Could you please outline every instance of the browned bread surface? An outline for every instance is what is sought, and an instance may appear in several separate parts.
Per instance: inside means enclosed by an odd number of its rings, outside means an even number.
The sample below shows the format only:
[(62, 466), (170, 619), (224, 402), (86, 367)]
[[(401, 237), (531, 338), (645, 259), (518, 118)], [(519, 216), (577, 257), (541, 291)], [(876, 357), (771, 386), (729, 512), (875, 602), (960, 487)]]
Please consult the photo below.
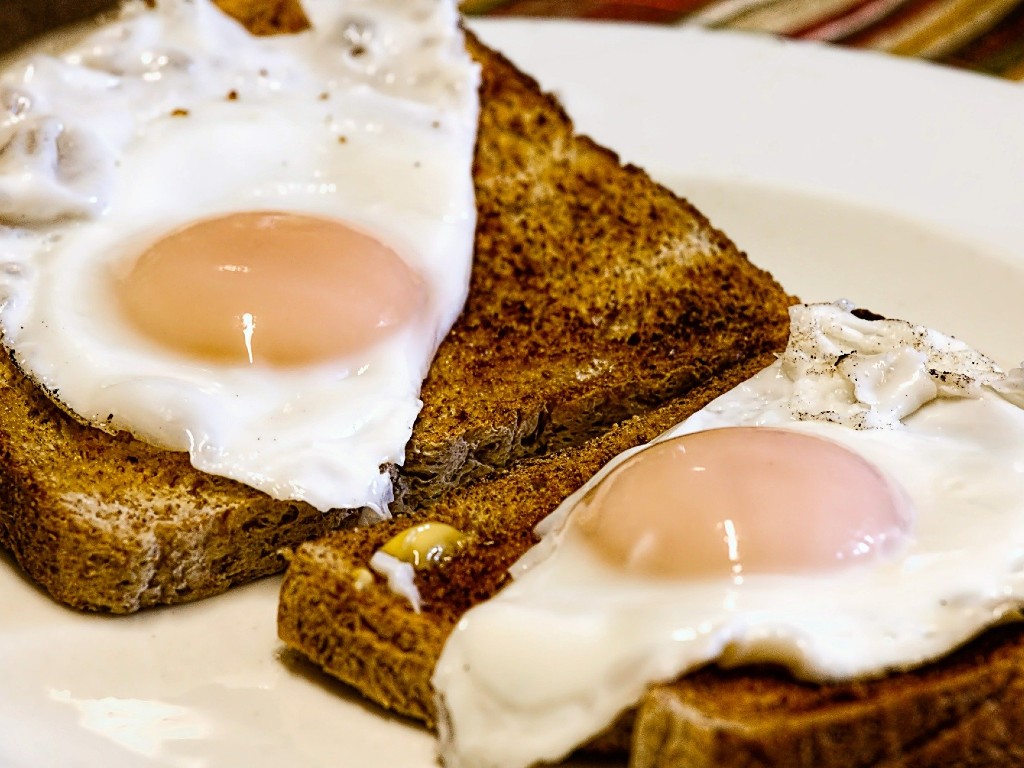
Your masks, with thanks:
[[(395, 511), (421, 504), (521, 457), (586, 439), (618, 420), (647, 409), (747, 358), (783, 344), (789, 298), (765, 273), (755, 268), (695, 210), (633, 168), (622, 168), (611, 153), (572, 135), (571, 125), (558, 105), (501, 57), (470, 38), (471, 52), (485, 63), (480, 136), (474, 169), (479, 215), (475, 263), (468, 305), (438, 354), (422, 392), (424, 407), (397, 482)], [(79, 608), (123, 613), (152, 605), (197, 599), (282, 568), (279, 552), (344, 524), (351, 511), (337, 510), (323, 516), (305, 504), (277, 502), (239, 483), (194, 472), (184, 455), (156, 450), (125, 435), (111, 436), (78, 425), (39, 395), (3, 354), (0, 365), (0, 544), (57, 599)]]
[(641, 169), (620, 165), (615, 154), (576, 134), (560, 105), (509, 62), (468, 35), (469, 50), (483, 65), (480, 128), (474, 168), (478, 216), (475, 267), (465, 311), (441, 348), (424, 386), (424, 407), (397, 486), (399, 495), (426, 483), (419, 495), (432, 497), (516, 459), (577, 443), (679, 394), (762, 351), (782, 348), (788, 326), (785, 309), (792, 301), (766, 273), (754, 266), (692, 206), (653, 182)]

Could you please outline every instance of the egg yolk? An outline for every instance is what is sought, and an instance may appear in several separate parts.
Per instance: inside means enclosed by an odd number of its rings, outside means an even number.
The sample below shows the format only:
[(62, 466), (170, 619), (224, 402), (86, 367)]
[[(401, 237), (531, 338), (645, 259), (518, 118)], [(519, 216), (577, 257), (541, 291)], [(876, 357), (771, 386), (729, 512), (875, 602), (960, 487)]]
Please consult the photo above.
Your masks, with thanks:
[(581, 500), (570, 516), (569, 533), (581, 536), (604, 560), (629, 573), (661, 578), (728, 577), (737, 579), (750, 572), (793, 573), (839, 568), (890, 548), (908, 535), (912, 516), (907, 499), (873, 465), (840, 444), (803, 433), (772, 428), (736, 427), (700, 432), (659, 442), (627, 459)]
[(381, 551), (398, 559), (411, 564), (418, 569), (445, 563), (453, 559), (457, 552), (465, 546), (468, 541), (467, 535), (454, 527), (444, 523), (428, 521), (411, 527), (395, 535), (381, 547)]
[(172, 232), (152, 244), (124, 272), (115, 275), (115, 291), (123, 311), (136, 328), (159, 343), (194, 358), (225, 363), (265, 363), (276, 366), (296, 366), (347, 357), (371, 347), (416, 316), (427, 301), (425, 283), (388, 245), (342, 222), (314, 216), (275, 212), (240, 212), (196, 222)]

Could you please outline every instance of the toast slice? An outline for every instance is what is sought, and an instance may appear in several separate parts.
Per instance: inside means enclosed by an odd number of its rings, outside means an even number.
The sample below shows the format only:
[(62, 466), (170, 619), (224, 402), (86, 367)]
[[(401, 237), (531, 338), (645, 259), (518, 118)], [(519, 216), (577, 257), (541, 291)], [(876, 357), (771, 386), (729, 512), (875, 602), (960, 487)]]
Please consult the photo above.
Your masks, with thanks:
[[(996, 627), (937, 662), (907, 672), (874, 679), (835, 683), (798, 682), (785, 669), (766, 665), (726, 670), (711, 664), (670, 684), (653, 686), (637, 705), (582, 748), (591, 752), (630, 754), (631, 768), (835, 767), (890, 766), (939, 767), (1024, 765), (1024, 747), (1018, 735), (1024, 722), (1024, 623)], [(582, 446), (520, 464), (506, 475), (445, 498), (431, 509), (428, 518), (470, 532), (470, 542), (442, 568), (417, 571), (416, 580), (422, 602), (420, 613), (381, 579), (367, 580), (365, 567), (373, 553), (409, 523), (398, 519), (371, 530), (337, 532), (300, 548), (292, 558), (283, 583), (278, 615), (279, 636), (286, 644), (382, 706), (435, 727), (437, 715), (430, 679), (445, 642), (464, 612), (496, 593), (509, 578), (507, 569), (536, 542), (531, 529), (613, 456), (666, 430), (711, 398), (755, 373), (770, 356), (738, 366), (684, 398), (622, 424)]]
[[(1024, 745), (1019, 736), (1024, 719), (1024, 622), (995, 626), (940, 660), (909, 671), (871, 679), (825, 683), (796, 680), (784, 667), (760, 665), (727, 670), (711, 664), (672, 683), (653, 686), (638, 703), (582, 748), (589, 752), (628, 754), (631, 768), (814, 767), (912, 766), (919, 768), (1024, 766)], [(536, 542), (531, 529), (612, 457), (634, 445), (650, 440), (722, 391), (744, 380), (772, 358), (768, 354), (736, 367), (679, 400), (619, 425), (584, 445), (521, 463), (503, 476), (447, 496), (429, 510), (428, 520), (449, 524), (469, 534), (469, 541), (449, 563), (415, 572), (422, 607), (418, 612), (382, 579), (368, 577), (367, 564), (375, 552), (410, 523), (399, 519), (369, 530), (340, 531), (301, 547), (293, 556), (283, 581), (278, 616), (279, 637), (289, 646), (381, 706), (435, 727), (438, 715), (430, 679), (447, 638), (465, 611), (494, 595), (509, 579), (508, 568)]]
[[(646, 411), (764, 351), (782, 348), (789, 297), (768, 275), (753, 266), (693, 208), (587, 139), (575, 137), (562, 109), (505, 60), (470, 37), (470, 50), (485, 66), (481, 122), (474, 174), (479, 208), (475, 266), (466, 309), (440, 350), (422, 392), (423, 408), (396, 483), (395, 513), (423, 507), (450, 489), (462, 487), (519, 459), (583, 441), (621, 419)], [(239, 483), (194, 471), (185, 455), (155, 449), (124, 434), (111, 436), (78, 424), (53, 405), (2, 354), (0, 364), (0, 542), (30, 575), (60, 601), (81, 609), (125, 613), (147, 606), (195, 600), (283, 568), (281, 551), (354, 521), (354, 509), (321, 513), (304, 504), (275, 501)]]

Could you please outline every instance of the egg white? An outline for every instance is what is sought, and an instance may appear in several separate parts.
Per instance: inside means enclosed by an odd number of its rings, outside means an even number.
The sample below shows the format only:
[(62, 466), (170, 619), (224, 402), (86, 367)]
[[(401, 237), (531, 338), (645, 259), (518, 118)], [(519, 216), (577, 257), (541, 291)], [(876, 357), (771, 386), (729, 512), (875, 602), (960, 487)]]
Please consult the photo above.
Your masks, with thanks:
[[(384, 465), (401, 462), (419, 407), (418, 390), (438, 345), (460, 312), (468, 287), (475, 216), (471, 170), (478, 106), (478, 69), (465, 51), (454, 2), (396, 4), (371, 0), (306, 2), (313, 29), (300, 34), (256, 39), (206, 0), (164, 0), (154, 9), (130, 2), (119, 18), (58, 55), (33, 55), (9, 65), (0, 78), (6, 113), (0, 113), (0, 146), (11, 140), (0, 156), (0, 325), (5, 343), (23, 369), (78, 416), (105, 429), (125, 429), (161, 447), (189, 451), (197, 468), (243, 481), (278, 498), (306, 501), (320, 508), (364, 508), (385, 515), (392, 491)], [(390, 245), (429, 286), (428, 313), (362, 357), (291, 369), (213, 364), (168, 351), (125, 324), (107, 276), (110, 264), (130, 258), (152, 240), (187, 223), (224, 213), (253, 210), (298, 212), (342, 220)]]
[[(805, 337), (778, 362), (715, 401), (658, 439), (729, 426), (773, 426), (803, 432), (839, 442), (879, 468), (908, 494), (916, 513), (910, 542), (893, 553), (847, 569), (796, 575), (751, 573), (731, 579), (653, 580), (621, 573), (563, 531), (577, 501), (638, 448), (616, 458), (539, 526), (544, 539), (513, 568), (514, 580), (495, 597), (467, 613), (449, 638), (435, 672), (446, 766), (525, 766), (541, 760), (557, 761), (637, 701), (649, 684), (672, 679), (710, 661), (729, 666), (767, 660), (786, 665), (798, 676), (820, 680), (850, 679), (911, 667), (943, 655), (990, 624), (1011, 615), (1024, 598), (1024, 410), (991, 389), (1007, 381), (989, 361), (955, 340), (905, 323), (862, 320), (841, 307), (820, 305), (794, 309), (794, 335)], [(961, 374), (959, 391), (936, 397), (951, 371)], [(864, 365), (878, 373), (872, 386), (864, 380)], [(906, 400), (925, 403), (901, 414)], [(905, 355), (916, 356), (918, 367), (905, 366)]]

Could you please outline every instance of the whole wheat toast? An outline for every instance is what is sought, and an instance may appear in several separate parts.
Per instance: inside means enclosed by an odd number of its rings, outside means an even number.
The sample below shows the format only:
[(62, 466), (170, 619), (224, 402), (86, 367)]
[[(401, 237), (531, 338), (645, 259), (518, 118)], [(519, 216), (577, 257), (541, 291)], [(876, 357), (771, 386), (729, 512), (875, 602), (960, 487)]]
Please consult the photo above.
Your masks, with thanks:
[[(449, 489), (464, 486), (520, 458), (582, 441), (621, 419), (643, 412), (758, 353), (782, 346), (789, 297), (690, 206), (651, 182), (639, 169), (620, 166), (615, 155), (574, 134), (561, 108), (502, 58), (470, 37), (469, 49), (485, 66), (481, 122), (474, 174), (478, 204), (476, 258), (467, 307), (439, 351), (422, 392), (424, 405), (396, 483), (395, 513), (424, 506)], [(15, 368), (5, 353), (0, 361), (0, 544), (54, 597), (77, 608), (122, 613), (152, 605), (193, 600), (283, 568), (281, 551), (352, 521), (353, 509), (320, 513), (305, 504), (274, 501), (242, 484), (194, 471), (185, 455), (157, 450), (124, 434), (111, 436), (79, 424), (59, 410)]]

